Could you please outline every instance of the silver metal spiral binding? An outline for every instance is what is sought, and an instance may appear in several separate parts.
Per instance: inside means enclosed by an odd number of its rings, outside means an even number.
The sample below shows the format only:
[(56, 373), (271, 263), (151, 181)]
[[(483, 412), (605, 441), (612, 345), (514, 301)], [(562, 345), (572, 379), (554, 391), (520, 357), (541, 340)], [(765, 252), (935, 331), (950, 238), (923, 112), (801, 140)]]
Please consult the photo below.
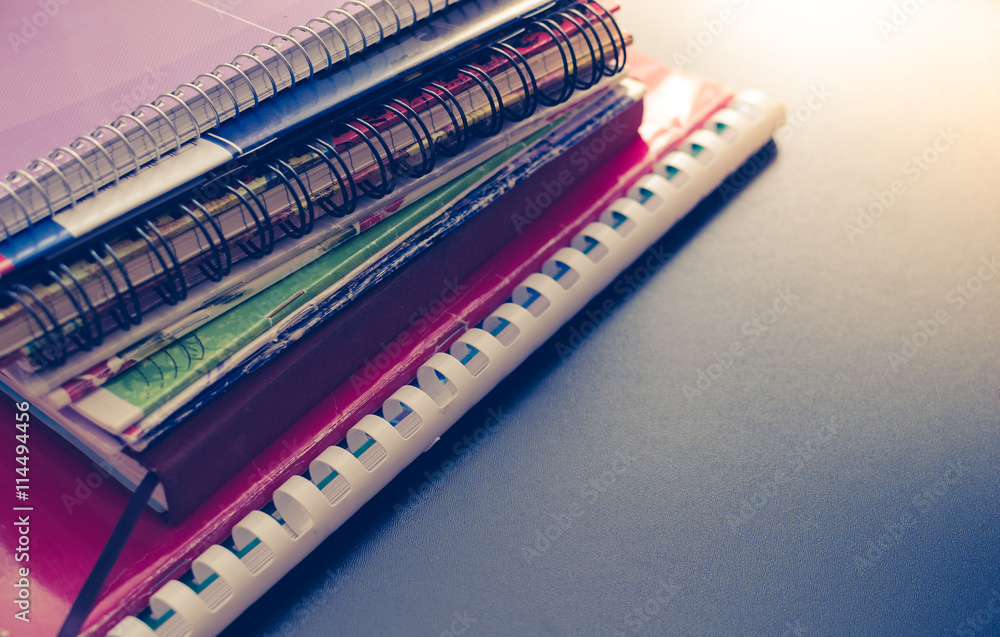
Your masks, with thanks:
[(40, 163), (48, 166), (57, 176), (62, 182), (71, 201), (70, 207), (75, 208), (77, 202), (77, 198), (74, 193), (70, 185), (68, 180), (62, 170), (56, 166), (53, 162), (45, 158), (37, 158), (27, 165), (29, 171)]
[[(349, 45), (343, 33), (337, 25), (325, 17), (317, 17), (306, 23), (305, 27), (314, 32), (311, 28), (312, 22), (320, 22), (326, 25), (334, 32), (341, 42), (344, 48), (345, 56), (345, 63), (349, 65), (351, 54)], [(327, 48), (328, 54), (330, 53), (329, 49)]]
[(159, 149), (159, 143), (146, 124), (133, 115), (129, 114), (125, 114), (116, 119), (112, 124), (116, 129), (121, 127), (117, 125), (123, 123), (121, 118), (128, 118), (136, 123), (151, 140), (155, 156), (155, 161), (159, 161), (161, 157)]
[(217, 126), (221, 125), (221, 120), (219, 112), (215, 105), (204, 90), (192, 83), (182, 83), (171, 93), (178, 97), (181, 96), (177, 93), (183, 94), (183, 89), (187, 87), (191, 88), (203, 96), (207, 104), (212, 110), (215, 116), (215, 125)]
[[(9, 186), (2, 180), (0, 180), (0, 184), (11, 196), (17, 205), (22, 211), (29, 225), (31, 224), (30, 216), (26, 207), (23, 201), (13, 188)], [(6, 238), (11, 236), (9, 229), (4, 222), (3, 226)]]
[[(277, 52), (278, 52), (277, 48), (273, 47), (274, 40), (286, 40), (292, 42), (302, 53), (307, 63), (309, 71), (309, 75), (305, 80), (309, 80), (313, 79), (315, 73), (313, 63), (306, 50), (300, 42), (289, 34), (290, 35), (279, 35), (272, 37), (268, 44)], [(293, 72), (293, 77), (292, 84), (294, 85), (295, 80)]]
[(367, 36), (359, 21), (352, 14), (341, 8), (334, 9), (323, 15), (327, 19), (331, 13), (337, 13), (345, 16), (357, 27), (362, 39), (362, 49), (360, 53), (363, 55), (367, 51), (368, 45)]
[(114, 180), (113, 182), (116, 186), (120, 180), (120, 174), (116, 164), (108, 151), (91, 135), (81, 135), (70, 144), (71, 147), (77, 145), (82, 140), (90, 142), (94, 148), (100, 152), (110, 164), (113, 174)]
[[(250, 89), (254, 101), (252, 106), (256, 107), (259, 103), (257, 91), (252, 82), (243, 70), (234, 64), (230, 63), (224, 63), (219, 65), (213, 70), (211, 74), (217, 77), (221, 76), (219, 69), (224, 67), (232, 69), (234, 71), (245, 80)], [(239, 110), (236, 115), (239, 116)]]
[(91, 186), (91, 194), (96, 194), (98, 190), (97, 180), (95, 178), (90, 168), (78, 153), (69, 147), (65, 146), (61, 146), (56, 148), (50, 156), (58, 160), (57, 154), (61, 152), (65, 152), (75, 160), (79, 164), (81, 168), (88, 176)]
[[(290, 88), (294, 88), (296, 84), (294, 69), (286, 57), (275, 47), (269, 44), (259, 44), (250, 49), (250, 55), (260, 61), (260, 57), (256, 54), (256, 49), (260, 48), (264, 48), (273, 52), (284, 65), (289, 72), (290, 80)], [(261, 62), (262, 67), (266, 67), (262, 61)], [(275, 94), (277, 91), (275, 88)]]
[[(412, 0), (405, 0), (410, 7), (413, 21), (410, 25), (415, 24), (418, 20), (417, 12)], [(431, 5), (431, 13), (433, 13), (433, 8)], [(395, 7), (394, 8), (395, 11)]]
[(172, 93), (166, 93), (158, 96), (152, 103), (155, 107), (157, 102), (165, 105), (163, 98), (169, 97), (182, 106), (187, 112), (192, 121), (195, 134), (195, 139), (201, 139), (201, 128), (199, 123), (192, 110), (185, 101)]
[(201, 78), (203, 77), (211, 79), (219, 86), (228, 93), (233, 103), (234, 111), (234, 119), (238, 119), (241, 113), (238, 100), (234, 91), (224, 82), (216, 75), (208, 73), (202, 73), (195, 77), (195, 80), (191, 83), (198, 87), (202, 86)]
[(140, 169), (141, 165), (134, 147), (125, 135), (115, 127), (107, 125), (99, 125), (92, 135), (97, 139), (101, 138), (103, 129), (109, 130), (123, 141), (133, 160), (134, 168), (137, 173)]
[(373, 9), (366, 3), (361, 0), (350, 0), (342, 6), (356, 5), (360, 6), (369, 12), (375, 20), (379, 30), (379, 42), (383, 42), (385, 39), (385, 33), (383, 25), (380, 19)]
[(133, 114), (140, 118), (143, 113), (145, 108), (149, 108), (155, 111), (163, 120), (170, 129), (173, 135), (175, 142), (175, 149), (179, 149), (182, 145), (182, 141), (176, 126), (165, 114), (160, 108), (150, 103), (143, 105), (134, 111)]
[(402, 26), (399, 14), (395, 7), (389, 0), (385, 0), (385, 4), (389, 6), (392, 11), (394, 15), (397, 27), (397, 31), (393, 35), (397, 34), (402, 30)]
[(35, 178), (26, 171), (22, 169), (14, 170), (14, 174), (22, 176), (28, 180), (41, 195), (49, 211), (49, 217), (53, 217), (54, 213), (50, 198), (45, 190)]
[[(303, 31), (311, 35), (322, 47), (325, 52), (327, 59), (327, 65), (329, 69), (333, 64), (332, 57), (332, 53), (324, 40), (317, 32), (306, 25), (301, 25), (292, 28), (289, 32), (289, 35), (296, 31)], [(310, 62), (310, 79), (313, 74), (311, 59)]]
[(238, 66), (237, 60), (241, 58), (246, 58), (253, 61), (257, 66), (263, 70), (270, 82), (272, 90), (271, 94), (267, 96), (268, 98), (273, 97), (278, 93), (277, 86), (275, 79), (269, 70), (258, 57), (246, 53), (235, 56), (233, 63)]

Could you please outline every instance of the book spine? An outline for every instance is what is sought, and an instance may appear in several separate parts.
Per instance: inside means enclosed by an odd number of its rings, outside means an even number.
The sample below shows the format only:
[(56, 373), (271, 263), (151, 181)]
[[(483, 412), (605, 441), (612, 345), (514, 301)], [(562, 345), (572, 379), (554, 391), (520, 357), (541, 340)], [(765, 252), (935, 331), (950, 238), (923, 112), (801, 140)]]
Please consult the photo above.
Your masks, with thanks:
[[(104, 186), (118, 183), (164, 158), (197, 148), (196, 142), (226, 121), (238, 119), (244, 112), (332, 68), (343, 67), (386, 40), (461, 0), (371, 0), (333, 3), (341, 6), (252, 48), (152, 101), (53, 151), (47, 158), (39, 158), (0, 182), (0, 243), (66, 208), (72, 208)], [(14, 264), (0, 254), (0, 277), (9, 272)], [(219, 159), (219, 148), (207, 160)], [(200, 144), (204, 152), (215, 144)]]
[(214, 544), (193, 562), (188, 585), (173, 579), (152, 595), (145, 618), (127, 617), (108, 633), (113, 637), (147, 637), (166, 634), (215, 635), (305, 557), (419, 455), (436, 443), (440, 436), (672, 226), (764, 144), (783, 121), (785, 110), (756, 91), (740, 93), (728, 107), (720, 110), (655, 167), (654, 173), (638, 179), (626, 196), (614, 202), (596, 222), (588, 224), (571, 241), (515, 287), (511, 300), (495, 309), (479, 326), (465, 331), (452, 344), (448, 353), (437, 352), (417, 368), (416, 383), (402, 386), (383, 403), (381, 417), (369, 413), (347, 432), (346, 447), (330, 446), (311, 461), (307, 475), (292, 477), (274, 492), (272, 506), (249, 514), (232, 529), (233, 549)]

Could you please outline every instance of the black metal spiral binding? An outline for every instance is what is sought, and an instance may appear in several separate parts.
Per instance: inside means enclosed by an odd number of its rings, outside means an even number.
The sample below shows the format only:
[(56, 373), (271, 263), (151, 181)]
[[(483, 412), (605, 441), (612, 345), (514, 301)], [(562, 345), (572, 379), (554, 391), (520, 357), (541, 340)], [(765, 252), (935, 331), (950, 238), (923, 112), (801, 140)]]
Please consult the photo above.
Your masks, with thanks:
[(509, 108), (505, 111), (508, 120), (516, 122), (522, 121), (532, 116), (537, 109), (538, 104), (537, 95), (538, 90), (536, 78), (527, 61), (521, 53), (507, 43), (498, 43), (489, 49), (509, 61), (513, 69), (518, 75), (521, 81), (524, 94), (523, 106), (518, 113)]
[[(572, 12), (573, 8), (555, 13), (577, 26), (579, 34), (583, 37), (589, 52), (589, 57), (591, 69), (591, 76), (589, 80), (582, 80), (578, 77), (575, 86), (577, 90), (586, 90), (597, 84), (602, 76), (602, 68), (605, 62), (603, 49), (595, 28), (585, 19), (578, 19)], [(596, 51), (594, 43), (586, 29), (590, 30), (597, 42)]]
[[(268, 163), (265, 167), (278, 177), (293, 200), (299, 215), (300, 222), (297, 226), (289, 221), (279, 222), (279, 227), (289, 236), (293, 238), (300, 238), (310, 232), (314, 222), (315, 214), (311, 198), (308, 191), (299, 176), (291, 166), (283, 160), (277, 160), (277, 166)], [(293, 180), (297, 183), (305, 199), (306, 204), (304, 207), (300, 197), (285, 174), (284, 170), (290, 172)]]
[[(238, 198), (250, 214), (254, 222), (259, 245), (255, 245), (248, 239), (236, 244), (248, 257), (258, 259), (272, 252), (275, 239), (274, 229), (269, 213), (254, 191), (244, 184), (238, 182), (241, 187), (253, 200), (254, 204), (251, 204), (244, 194), (227, 183), (224, 188)], [(210, 219), (211, 217), (199, 202), (198, 204)], [(219, 230), (219, 234), (225, 244), (225, 239)]]
[[(543, 91), (539, 92), (538, 98), (540, 103), (547, 106), (554, 106), (566, 102), (572, 95), (576, 87), (578, 70), (576, 55), (569, 37), (557, 23), (549, 19), (542, 18), (529, 25), (528, 30), (535, 28), (541, 29), (549, 35), (558, 49), (563, 63), (563, 85), (556, 97), (552, 97)], [(562, 36), (562, 40), (557, 36), (556, 31)]]
[(392, 192), (395, 188), (394, 174), (395, 170), (395, 163), (388, 145), (382, 136), (372, 125), (360, 118), (356, 118), (350, 121), (356, 122), (370, 131), (376, 136), (385, 154), (385, 161), (372, 140), (356, 126), (349, 122), (344, 124), (344, 127), (353, 132), (367, 145), (379, 169), (382, 181), (380, 185), (373, 185), (366, 180), (357, 183), (364, 194), (374, 199), (380, 199)]
[(134, 312), (129, 313), (126, 301), (113, 276), (101, 255), (94, 249), (90, 249), (90, 255), (99, 267), (113, 292), (117, 306), (108, 312), (122, 330), (129, 330), (134, 325), (141, 323), (142, 311), (137, 292), (122, 261), (106, 241), (101, 246), (106, 254), (115, 264), (121, 275), (133, 306)]
[(207, 241), (212, 259), (203, 259), (199, 264), (200, 271), (210, 280), (214, 282), (219, 282), (230, 272), (232, 260), (231, 253), (220, 225), (197, 200), (192, 199), (192, 203), (203, 212), (213, 229), (218, 242), (207, 229), (202, 221), (197, 218), (193, 211), (183, 204), (177, 206), (185, 216), (189, 217)]
[[(80, 281), (66, 265), (61, 263), (59, 267), (59, 273), (50, 269), (46, 272), (52, 280), (57, 282), (73, 303), (74, 307), (77, 311), (81, 326), (80, 333), (75, 335), (75, 340), (84, 351), (88, 350), (99, 345), (103, 340), (103, 328), (100, 317), (84, 287)], [(76, 298), (62, 279), (62, 274), (67, 277), (75, 290), (79, 295), (82, 305)]]
[[(596, 17), (602, 24), (607, 33), (614, 52), (616, 65), (612, 67), (605, 67), (604, 72), (605, 76), (612, 76), (624, 70), (627, 60), (626, 42), (623, 33), (611, 14), (599, 3), (592, 0), (579, 3), (573, 7), (588, 12)], [(617, 35), (617, 41), (612, 31), (612, 26)], [(600, 13), (594, 9), (592, 5), (596, 6)]]
[[(0, 294), (7, 297), (24, 308), (28, 315), (38, 326), (42, 331), (41, 344), (37, 338), (32, 347), (32, 357), (37, 365), (44, 367), (61, 365), (65, 360), (67, 352), (67, 344), (65, 335), (62, 331), (53, 313), (38, 297), (31, 289), (20, 283), (15, 283), (4, 289), (0, 290)], [(28, 297), (38, 309), (23, 298), (22, 294)], [(42, 319), (42, 314), (48, 322)]]
[[(135, 225), (134, 230), (139, 237), (143, 239), (152, 254), (163, 269), (163, 283), (156, 287), (156, 292), (166, 304), (174, 305), (187, 297), (187, 283), (174, 249), (157, 227), (147, 219), (144, 223)], [(150, 235), (150, 232), (159, 241), (160, 247), (158, 248)], [(165, 259), (163, 253), (167, 254)]]
[[(451, 120), (456, 132), (454, 146), (448, 147), (437, 145), (436, 151), (447, 157), (457, 156), (466, 149), (470, 136), (470, 131), (466, 114), (456, 97), (449, 89), (437, 82), (429, 82), (427, 86), (422, 88), (421, 93), (433, 97), (444, 109)], [(457, 109), (462, 123), (460, 127), (449, 102)], [(438, 93), (430, 90), (432, 88), (443, 93), (447, 100), (443, 99)]]
[[(397, 173), (404, 177), (419, 178), (428, 174), (433, 170), (435, 163), (435, 156), (433, 140), (426, 125), (410, 105), (397, 98), (392, 100), (391, 104), (384, 105), (387, 111), (397, 115), (402, 122), (407, 126), (417, 143), (421, 157), (421, 162), (415, 166), (409, 166), (400, 161), (396, 162)], [(412, 121), (415, 120), (423, 135), (422, 139)], [(401, 107), (402, 111), (394, 105)]]
[[(344, 202), (340, 205), (333, 203), (332, 196), (326, 197), (317, 202), (324, 211), (336, 217), (344, 217), (354, 212), (356, 208), (358, 195), (358, 188), (353, 176), (348, 168), (346, 163), (333, 146), (320, 138), (316, 138), (305, 146), (325, 162), (337, 183)], [(340, 168), (335, 167), (326, 154), (327, 150), (337, 162)], [(348, 195), (348, 185), (350, 190)]]
[[(487, 97), (491, 111), (490, 117), (474, 125), (471, 129), (472, 133), (483, 138), (494, 136), (499, 133), (505, 122), (504, 118), (505, 110), (502, 98), (502, 94), (487, 73), (477, 66), (471, 64), (457, 70), (457, 74), (462, 75), (474, 81)], [(493, 100), (495, 94), (497, 99)]]

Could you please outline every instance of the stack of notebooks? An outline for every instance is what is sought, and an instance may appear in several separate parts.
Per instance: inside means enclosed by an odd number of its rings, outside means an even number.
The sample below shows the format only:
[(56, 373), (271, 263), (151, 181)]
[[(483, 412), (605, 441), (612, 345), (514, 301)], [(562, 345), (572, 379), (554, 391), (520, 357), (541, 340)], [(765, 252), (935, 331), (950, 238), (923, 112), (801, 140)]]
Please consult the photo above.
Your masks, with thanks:
[[(24, 584), (17, 616), (0, 617), (0, 627), (18, 635), (56, 635), (129, 499), (129, 491), (156, 482), (147, 506), (81, 630), (88, 636), (215, 635), (330, 534), (692, 207), (767, 143), (784, 111), (755, 91), (735, 95), (724, 86), (664, 67), (628, 50), (632, 39), (614, 18), (616, 8), (593, 0), (314, 0), (295, 3), (278, 17), (252, 3), (217, 4), (162, 2), (141, 17), (132, 3), (116, 0), (96, 10), (61, 4), (49, 20), (110, 29), (131, 18), (115, 48), (92, 44), (97, 59), (147, 38), (164, 41), (163, 64), (126, 85), (178, 86), (141, 104), (117, 84), (89, 89), (39, 118), (20, 111), (0, 138), (11, 173), (0, 180), (0, 384), (12, 400), (0, 404), (0, 424), (16, 451), (0, 457), (0, 472), (16, 476), (12, 519), (1, 526), (0, 576)], [(125, 113), (99, 124), (85, 95), (115, 96)], [(194, 50), (169, 38), (170, 24), (181, 24), (212, 44)], [(167, 37), (157, 38), (150, 27), (162, 12)]]

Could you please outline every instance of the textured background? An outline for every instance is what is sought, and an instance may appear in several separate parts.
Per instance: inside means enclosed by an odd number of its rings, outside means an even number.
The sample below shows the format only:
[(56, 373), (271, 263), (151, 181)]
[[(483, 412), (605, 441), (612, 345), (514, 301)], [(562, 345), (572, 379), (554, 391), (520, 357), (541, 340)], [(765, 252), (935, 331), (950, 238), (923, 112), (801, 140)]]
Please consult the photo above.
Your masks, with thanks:
[[(613, 300), (615, 309), (608, 318), (580, 316), (235, 624), (226, 635), (676, 635), (1000, 634), (1000, 397), (1000, 277), (984, 264), (1000, 256), (1000, 132), (995, 104), (1000, 103), (1000, 4), (985, 0), (804, 2), (761, 0), (692, 3), (627, 0), (619, 18), (643, 52), (739, 87), (759, 87), (787, 104), (791, 119), (777, 137), (777, 156), (743, 189), (718, 191), (590, 307)], [(554, 515), (567, 526), (555, 541), (535, 543)], [(882, 207), (879, 217), (859, 219), (859, 210)], [(743, 347), (731, 361), (724, 354), (736, 342)], [(589, 481), (606, 473), (605, 485), (595, 490)]]

